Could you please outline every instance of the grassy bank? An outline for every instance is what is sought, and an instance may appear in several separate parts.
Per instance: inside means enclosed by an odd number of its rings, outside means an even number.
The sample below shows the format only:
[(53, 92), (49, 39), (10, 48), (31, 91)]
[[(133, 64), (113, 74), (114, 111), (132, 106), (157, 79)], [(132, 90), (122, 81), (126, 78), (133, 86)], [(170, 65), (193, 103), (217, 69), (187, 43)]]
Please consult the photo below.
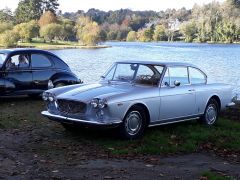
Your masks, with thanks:
[[(112, 46), (102, 45), (96, 45), (91, 46), (81, 45), (77, 42), (65, 41), (60, 41), (44, 42), (44, 40), (42, 39), (33, 39), (32, 42), (18, 42), (17, 46), (15, 47), (24, 48), (35, 48), (48, 50), (53, 49), (87, 49), (91, 49), (108, 48)], [(4, 48), (3, 46), (2, 48)]]
[(0, 129), (11, 131), (17, 129), (21, 131), (27, 131), (30, 129), (36, 129), (36, 136), (44, 135), (51, 139), (54, 134), (61, 134), (61, 144), (64, 144), (70, 141), (74, 143), (84, 143), (97, 145), (100, 148), (114, 155), (129, 155), (129, 156), (137, 154), (141, 155), (148, 154), (170, 154), (203, 151), (213, 151), (220, 154), (229, 154), (231, 155), (240, 154), (240, 121), (232, 121), (223, 117), (221, 117), (217, 125), (210, 128), (200, 124), (195, 121), (162, 126), (148, 129), (145, 135), (142, 139), (133, 141), (124, 141), (117, 138), (112, 131), (105, 131), (89, 129), (82, 130), (78, 130), (78, 132), (71, 133), (66, 136), (66, 132), (57, 122), (52, 122), (41, 116), (40, 112), (45, 108), (41, 100), (33, 100), (29, 98), (15, 98), (13, 99), (1, 99), (0, 110), (1, 108), (0, 119)]

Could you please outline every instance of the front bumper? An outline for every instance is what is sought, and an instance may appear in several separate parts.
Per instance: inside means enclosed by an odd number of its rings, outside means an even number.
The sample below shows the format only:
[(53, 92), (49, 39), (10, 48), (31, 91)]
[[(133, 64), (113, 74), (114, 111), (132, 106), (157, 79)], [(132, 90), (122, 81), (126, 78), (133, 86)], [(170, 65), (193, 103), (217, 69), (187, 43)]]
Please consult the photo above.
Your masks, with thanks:
[(78, 119), (66, 117), (60, 115), (56, 115), (52, 114), (47, 111), (42, 111), (41, 114), (46, 117), (47, 117), (52, 120), (63, 123), (76, 123), (88, 125), (99, 126), (111, 126), (115, 127), (119, 125), (119, 124), (123, 122), (120, 120), (112, 120), (107, 122), (101, 121), (103, 122), (99, 121), (91, 121)]
[(232, 107), (236, 105), (236, 103), (232, 102), (230, 103), (229, 103), (225, 106), (228, 108)]

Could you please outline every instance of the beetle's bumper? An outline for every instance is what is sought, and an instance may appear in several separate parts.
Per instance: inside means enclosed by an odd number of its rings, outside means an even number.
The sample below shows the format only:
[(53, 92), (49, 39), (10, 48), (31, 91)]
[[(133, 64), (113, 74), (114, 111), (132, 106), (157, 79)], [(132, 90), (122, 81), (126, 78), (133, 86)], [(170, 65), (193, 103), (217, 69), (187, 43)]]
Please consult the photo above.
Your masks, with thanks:
[(57, 115), (52, 114), (47, 111), (42, 111), (41, 114), (46, 117), (47, 117), (51, 120), (56, 121), (62, 123), (77, 123), (86, 125), (95, 126), (107, 126), (108, 128), (108, 126), (112, 127), (110, 126), (116, 127), (121, 123), (123, 122), (120, 120), (112, 120), (107, 122), (103, 121), (91, 121), (78, 119), (66, 117), (65, 116)]

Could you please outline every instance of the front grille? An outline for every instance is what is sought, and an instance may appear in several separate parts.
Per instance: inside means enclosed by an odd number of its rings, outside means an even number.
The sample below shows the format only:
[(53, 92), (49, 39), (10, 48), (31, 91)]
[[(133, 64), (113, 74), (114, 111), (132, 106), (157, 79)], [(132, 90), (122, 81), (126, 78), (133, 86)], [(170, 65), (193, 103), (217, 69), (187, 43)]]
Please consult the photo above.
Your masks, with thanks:
[(81, 114), (86, 112), (87, 106), (85, 103), (77, 101), (70, 100), (58, 99), (56, 103), (57, 103), (58, 109), (61, 113), (68, 114)]

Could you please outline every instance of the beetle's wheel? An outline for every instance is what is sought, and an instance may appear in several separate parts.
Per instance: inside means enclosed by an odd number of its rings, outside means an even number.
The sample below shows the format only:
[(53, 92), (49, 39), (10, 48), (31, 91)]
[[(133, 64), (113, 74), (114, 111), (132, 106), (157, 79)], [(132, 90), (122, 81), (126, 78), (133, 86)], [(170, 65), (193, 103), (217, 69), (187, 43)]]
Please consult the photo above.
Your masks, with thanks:
[(135, 139), (142, 136), (146, 128), (146, 117), (145, 112), (142, 108), (138, 106), (134, 106), (129, 110), (124, 119), (122, 124), (119, 128), (119, 135), (125, 139)]
[(210, 126), (215, 124), (218, 119), (219, 107), (218, 102), (217, 104), (216, 100), (212, 99), (210, 99), (206, 107), (205, 112), (202, 118), (201, 117), (201, 121), (205, 124)]

